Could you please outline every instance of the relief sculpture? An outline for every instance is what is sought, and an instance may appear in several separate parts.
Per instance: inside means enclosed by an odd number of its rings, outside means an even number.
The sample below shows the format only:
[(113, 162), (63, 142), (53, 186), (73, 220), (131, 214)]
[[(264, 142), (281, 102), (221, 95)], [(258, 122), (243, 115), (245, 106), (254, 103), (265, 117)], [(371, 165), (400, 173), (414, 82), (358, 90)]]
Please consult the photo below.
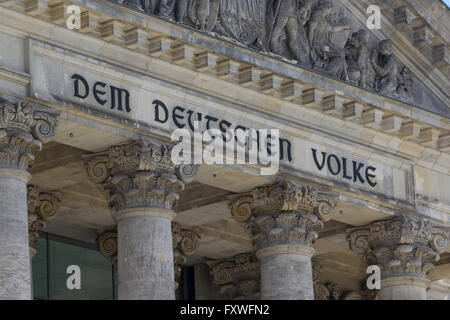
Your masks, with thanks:
[(237, 41), (251, 48), (272, 53), (296, 61), (299, 65), (321, 71), (358, 86), (374, 90), (379, 93), (406, 100), (412, 100), (412, 87), (414, 83), (409, 69), (400, 65), (394, 55), (391, 40), (381, 40), (377, 45), (371, 45), (369, 30), (363, 29), (352, 33), (348, 21), (342, 9), (338, 9), (331, 0), (121, 0), (119, 1), (134, 7), (195, 28)]

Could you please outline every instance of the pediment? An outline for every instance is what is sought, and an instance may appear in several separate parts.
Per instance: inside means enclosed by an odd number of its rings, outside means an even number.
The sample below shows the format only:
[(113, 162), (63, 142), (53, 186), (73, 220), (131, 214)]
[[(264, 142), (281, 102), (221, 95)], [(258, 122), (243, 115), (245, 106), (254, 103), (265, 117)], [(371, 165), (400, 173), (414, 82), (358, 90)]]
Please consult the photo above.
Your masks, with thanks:
[[(366, 23), (368, 16), (366, 10), (374, 1), (358, 0), (341, 0), (337, 1), (321, 0), (284, 1), (270, 0), (202, 0), (198, 1), (186, 0), (148, 1), (143, 6), (139, 1), (125, 0), (124, 4), (194, 28), (222, 39), (234, 41), (244, 46), (298, 63), (299, 67), (313, 70), (376, 93), (393, 98), (421, 109), (446, 117), (450, 115), (448, 91), (450, 90), (448, 56), (447, 49), (449, 34), (445, 16), (449, 16), (448, 8), (439, 0), (430, 0), (426, 6), (417, 1), (379, 0), (374, 2), (381, 10), (381, 30), (369, 30)], [(381, 46), (389, 52), (383, 56)]]

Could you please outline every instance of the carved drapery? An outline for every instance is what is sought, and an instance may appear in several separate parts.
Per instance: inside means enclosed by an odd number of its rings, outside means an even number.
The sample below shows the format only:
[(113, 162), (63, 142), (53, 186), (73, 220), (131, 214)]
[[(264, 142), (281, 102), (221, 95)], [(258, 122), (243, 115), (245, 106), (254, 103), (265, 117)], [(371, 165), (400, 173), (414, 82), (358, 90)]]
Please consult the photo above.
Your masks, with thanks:
[(427, 274), (434, 267), (433, 262), (439, 261), (440, 253), (448, 249), (449, 243), (449, 236), (448, 232), (441, 228), (436, 227), (429, 221), (421, 220), (405, 216), (401, 216), (387, 220), (375, 222), (367, 226), (350, 230), (347, 237), (351, 250), (363, 257), (368, 264), (377, 265), (382, 269), (382, 279), (397, 277), (403, 277), (405, 276), (425, 279)]
[(412, 91), (413, 80), (409, 69), (400, 65), (393, 54), (390, 40), (382, 40), (375, 46), (370, 45), (370, 31), (365, 29), (350, 31), (350, 21), (345, 15), (343, 9), (338, 9), (331, 0), (320, 0), (314, 3), (310, 0), (295, 1), (291, 0), (184, 0), (148, 1), (141, 2), (137, 0), (116, 0), (137, 8), (198, 29), (231, 38), (257, 50), (268, 51), (287, 58), (307, 67), (321, 70), (342, 80), (408, 101), (412, 100)]
[(38, 243), (39, 239), (39, 235), (38, 231), (46, 229), (46, 223), (54, 218), (60, 205), (60, 200), (57, 195), (47, 192), (45, 192), (35, 186), (29, 185), (27, 188), (27, 199), (28, 215), (29, 235), (30, 255), (32, 259), (36, 255), (36, 250), (32, 246)]
[(104, 152), (85, 156), (87, 172), (90, 179), (102, 190), (106, 193), (109, 206), (114, 214), (126, 209), (155, 208), (170, 211), (179, 197), (179, 192), (184, 189), (184, 184), (177, 175), (178, 169), (171, 160), (171, 147), (140, 142), (127, 145), (115, 146)]
[(220, 292), (226, 299), (243, 300), (256, 300), (260, 298), (260, 264), (255, 255), (253, 254), (241, 254), (229, 259), (207, 262), (215, 285), (220, 286)]
[(292, 183), (284, 183), (268, 187), (259, 188), (249, 193), (237, 196), (230, 204), (232, 216), (239, 222), (246, 223), (247, 228), (251, 231), (255, 245), (258, 250), (279, 245), (300, 245), (310, 247), (318, 237), (317, 231), (323, 227), (323, 223), (329, 220), (333, 217), (337, 201), (337, 195), (328, 191), (320, 189), (314, 186), (304, 185), (299, 185)]
[(7, 101), (0, 101), (0, 168), (4, 168), (17, 169), (26, 171), (30, 169), (33, 165), (35, 157), (34, 154), (42, 149), (42, 140), (53, 136), (55, 132), (56, 118), (52, 115), (39, 109), (39, 108), (26, 101), (20, 101), (16, 103), (11, 103)]
[(172, 222), (172, 229), (173, 251), (174, 260), (175, 282), (175, 289), (177, 289), (179, 285), (178, 282), (181, 276), (181, 272), (182, 270), (181, 265), (187, 263), (187, 257), (194, 255), (198, 249), (199, 245), (200, 234), (198, 230), (189, 229), (185, 229), (180, 225), (178, 223)]

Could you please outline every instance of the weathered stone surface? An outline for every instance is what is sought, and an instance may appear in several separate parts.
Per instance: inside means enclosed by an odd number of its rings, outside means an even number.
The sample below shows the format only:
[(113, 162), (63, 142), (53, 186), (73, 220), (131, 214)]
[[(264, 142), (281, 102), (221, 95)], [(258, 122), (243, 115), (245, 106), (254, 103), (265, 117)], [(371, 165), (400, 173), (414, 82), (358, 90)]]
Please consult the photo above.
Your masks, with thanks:
[(309, 255), (295, 254), (279, 254), (261, 258), (261, 298), (269, 300), (314, 300), (314, 290), (313, 285), (311, 259)]
[(260, 263), (254, 254), (240, 254), (230, 259), (226, 259), (207, 262), (215, 285), (220, 286), (220, 292), (225, 299), (244, 300), (256, 300), (260, 298)]
[(328, 221), (333, 215), (337, 200), (336, 194), (307, 185), (298, 185), (289, 183), (259, 188), (249, 193), (235, 197), (230, 205), (234, 219), (245, 224), (252, 234), (257, 256), (261, 262), (261, 299), (314, 300), (314, 295), (311, 261), (314, 250), (312, 246), (318, 236), (316, 231), (323, 227), (323, 221)]
[(161, 217), (152, 216), (150, 210), (149, 215), (136, 216), (121, 220), (118, 225), (118, 298), (121, 300), (175, 300), (174, 271), (171, 224), (169, 219)]
[(52, 220), (55, 216), (59, 207), (61, 201), (56, 195), (48, 192), (46, 192), (35, 186), (29, 185), (27, 188), (27, 199), (28, 217), (29, 233), (30, 255), (31, 260), (35, 256), (37, 252), (32, 246), (39, 242), (39, 235), (38, 231), (42, 231), (46, 228), (47, 222)]
[(200, 236), (198, 230), (188, 229), (184, 229), (179, 223), (172, 222), (172, 230), (173, 250), (174, 262), (175, 284), (175, 289), (177, 289), (179, 285), (178, 281), (179, 281), (181, 274), (182, 269), (181, 265), (187, 263), (187, 257), (191, 256), (195, 254), (199, 246), (199, 242)]
[(104, 256), (111, 259), (111, 260), (113, 264), (117, 264), (117, 260), (118, 242), (117, 240), (118, 236), (117, 231), (110, 231), (102, 233), (98, 236), (97, 241), (100, 253)]
[(28, 226), (26, 190), (26, 181), (16, 177), (4, 177), (2, 168), (0, 170), (0, 193), (1, 197), (0, 206), (0, 237), (2, 244), (0, 247), (0, 300), (19, 299), (31, 299), (30, 274), (30, 264), (28, 234)]
[(122, 210), (145, 208), (155, 208), (170, 211), (178, 197), (178, 192), (184, 189), (184, 184), (176, 175), (176, 167), (170, 158), (170, 148), (166, 146), (148, 145), (144, 143), (134, 143), (130, 145), (115, 146), (104, 152), (86, 156), (86, 166), (89, 179), (105, 191), (111, 210), (119, 215)]
[(433, 263), (439, 260), (440, 254), (449, 248), (449, 235), (444, 229), (433, 226), (431, 222), (406, 216), (400, 216), (388, 220), (375, 222), (367, 226), (350, 230), (347, 238), (349, 242), (351, 250), (359, 254), (371, 265), (378, 265), (381, 270), (381, 289), (379, 295), (379, 299), (426, 299), (426, 289), (429, 282), (426, 277), (433, 268)]
[[(173, 300), (175, 296), (175, 285), (173, 244), (174, 238), (171, 228), (171, 221), (175, 216), (172, 208), (179, 196), (178, 192), (183, 190), (184, 184), (176, 175), (176, 167), (171, 160), (169, 146), (151, 145), (142, 142), (112, 147), (108, 151), (85, 156), (88, 176), (100, 189), (104, 191), (112, 214), (118, 225), (117, 229), (118, 255), (118, 297), (122, 300), (138, 299), (147, 300)], [(114, 256), (114, 240), (111, 244), (111, 252), (106, 252), (109, 256)], [(184, 242), (184, 247), (187, 253), (191, 248)]]
[[(52, 137), (55, 131), (56, 119), (48, 113), (40, 111), (33, 105), (25, 101), (20, 101), (14, 104), (3, 100), (0, 105), (0, 240), (3, 244), (0, 248), (0, 299), (31, 299), (29, 236), (28, 237), (27, 183), (31, 177), (27, 170), (32, 167), (36, 152), (42, 149), (42, 139)], [(52, 212), (47, 211), (47, 205), (40, 203), (39, 207), (41, 216), (50, 217)]]
[(54, 136), (55, 130), (56, 120), (54, 116), (39, 110), (33, 105), (26, 101), (20, 101), (13, 104), (7, 101), (0, 101), (0, 167), (21, 170), (27, 170), (32, 167), (35, 158), (34, 154), (42, 149), (42, 140)]
[[(378, 53), (369, 53), (374, 48), (369, 48), (368, 32), (364, 29), (350, 35), (349, 19), (329, 0), (321, 0), (313, 4), (312, 0), (295, 1), (291, 0), (237, 0), (217, 1), (169, 0), (169, 1), (146, 3), (142, 6), (139, 2), (126, 1), (126, 3), (138, 9), (157, 14), (168, 19), (192, 26), (203, 31), (212, 32), (233, 39), (258, 50), (269, 51), (287, 58), (296, 60), (299, 64), (316, 69), (322, 70), (331, 75), (365, 88), (371, 88), (383, 94), (388, 94), (408, 100), (412, 98), (412, 79), (408, 69), (400, 66), (392, 53), (390, 41), (385, 39), (379, 43)], [(342, 37), (335, 39), (334, 34), (347, 32), (348, 40)]]

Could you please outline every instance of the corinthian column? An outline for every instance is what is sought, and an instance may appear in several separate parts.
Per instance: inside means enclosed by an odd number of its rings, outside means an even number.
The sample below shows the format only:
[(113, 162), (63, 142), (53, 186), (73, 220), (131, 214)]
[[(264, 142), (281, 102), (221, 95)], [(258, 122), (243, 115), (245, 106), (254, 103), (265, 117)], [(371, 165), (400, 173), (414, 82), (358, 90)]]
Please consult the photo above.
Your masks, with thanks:
[(118, 292), (118, 298), (122, 300), (136, 299), (143, 300), (175, 300), (174, 277), (174, 265), (171, 224), (175, 214), (172, 208), (179, 196), (178, 193), (184, 189), (184, 183), (176, 176), (176, 168), (170, 158), (170, 148), (166, 146), (147, 145), (142, 143), (113, 147), (105, 152), (87, 156), (87, 171), (91, 180), (105, 192), (112, 215), (118, 226), (118, 271), (119, 275)]
[(379, 294), (379, 300), (426, 300), (426, 292), (429, 282), (426, 277), (430, 270), (434, 267), (433, 262), (438, 261), (440, 257), (439, 253), (445, 251), (449, 245), (449, 234), (444, 230), (433, 227), (431, 222), (403, 216), (383, 221), (379, 221), (363, 227), (349, 230), (348, 239), (351, 249), (362, 256), (369, 265), (378, 265), (381, 270), (381, 288)]
[(27, 102), (20, 102), (13, 104), (6, 102), (0, 102), (0, 244), (0, 300), (11, 299), (31, 299), (30, 266), (27, 203), (27, 183), (31, 177), (28, 171), (32, 166), (35, 158), (34, 154), (42, 149), (42, 139), (53, 136), (55, 127), (56, 119), (47, 113), (41, 111)]
[(259, 188), (250, 193), (238, 196), (231, 204), (232, 214), (237, 221), (245, 223), (252, 234), (257, 255), (261, 265), (261, 298), (265, 300), (314, 300), (314, 295), (311, 260), (314, 251), (312, 245), (318, 236), (316, 231), (323, 227), (323, 222), (331, 219), (337, 202), (336, 195), (312, 186), (290, 184)]

